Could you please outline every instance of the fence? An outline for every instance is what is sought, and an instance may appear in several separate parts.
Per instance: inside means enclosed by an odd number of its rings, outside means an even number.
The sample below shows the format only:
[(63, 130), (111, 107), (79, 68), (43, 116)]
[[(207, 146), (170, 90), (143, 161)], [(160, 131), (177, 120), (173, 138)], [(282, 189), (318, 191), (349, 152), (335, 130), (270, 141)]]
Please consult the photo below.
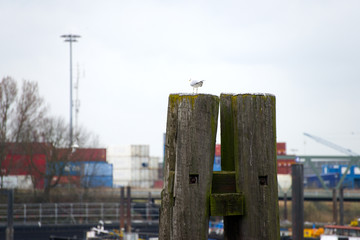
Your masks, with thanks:
[[(101, 220), (107, 223), (120, 222), (120, 203), (44, 203), (42, 204), (14, 204), (13, 218), (14, 224), (37, 224), (41, 225), (60, 224), (97, 224)], [(159, 212), (159, 208), (157, 205), (150, 203), (131, 203), (131, 211), (132, 221), (158, 221)], [(0, 204), (0, 224), (7, 224), (7, 204)]]

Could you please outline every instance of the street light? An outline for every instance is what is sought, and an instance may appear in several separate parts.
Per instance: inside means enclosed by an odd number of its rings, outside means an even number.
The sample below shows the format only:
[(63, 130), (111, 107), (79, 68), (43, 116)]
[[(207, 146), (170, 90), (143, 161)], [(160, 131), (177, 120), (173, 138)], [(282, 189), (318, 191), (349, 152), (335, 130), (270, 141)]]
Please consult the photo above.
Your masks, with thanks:
[(70, 34), (66, 35), (62, 35), (59, 37), (65, 38), (64, 42), (69, 42), (70, 44), (70, 147), (72, 147), (73, 143), (73, 130), (72, 121), (72, 117), (73, 109), (72, 111), (73, 106), (72, 91), (72, 85), (73, 87), (72, 80), (72, 44), (73, 42), (77, 42), (77, 38), (81, 38), (80, 37), (79, 35), (75, 35)]

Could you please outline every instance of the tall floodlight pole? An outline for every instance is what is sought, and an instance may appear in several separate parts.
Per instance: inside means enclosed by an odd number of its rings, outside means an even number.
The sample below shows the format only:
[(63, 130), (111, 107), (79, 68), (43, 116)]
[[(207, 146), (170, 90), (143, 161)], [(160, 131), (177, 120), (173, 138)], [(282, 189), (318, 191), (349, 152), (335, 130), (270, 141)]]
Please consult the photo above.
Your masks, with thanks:
[(72, 44), (73, 42), (77, 42), (77, 38), (81, 38), (80, 37), (79, 35), (75, 35), (70, 34), (66, 35), (61, 35), (62, 38), (65, 38), (65, 42), (69, 42), (70, 46), (70, 147), (72, 147), (73, 143), (73, 128), (72, 124), (73, 124), (72, 118), (73, 108), (72, 89), (73, 88), (72, 79)]

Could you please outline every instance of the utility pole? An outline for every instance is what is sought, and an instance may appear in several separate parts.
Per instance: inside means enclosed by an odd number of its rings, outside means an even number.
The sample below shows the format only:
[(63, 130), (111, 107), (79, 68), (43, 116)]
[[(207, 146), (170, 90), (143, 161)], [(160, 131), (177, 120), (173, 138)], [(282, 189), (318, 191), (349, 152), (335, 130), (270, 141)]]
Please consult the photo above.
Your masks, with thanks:
[(77, 38), (81, 38), (80, 37), (79, 35), (75, 35), (69, 34), (67, 35), (61, 35), (62, 38), (65, 38), (64, 42), (69, 42), (70, 46), (70, 134), (69, 132), (70, 138), (70, 147), (72, 147), (73, 143), (73, 125), (72, 127), (73, 121), (72, 122), (73, 107), (72, 90), (73, 86), (72, 81), (72, 44), (73, 42), (77, 42)]

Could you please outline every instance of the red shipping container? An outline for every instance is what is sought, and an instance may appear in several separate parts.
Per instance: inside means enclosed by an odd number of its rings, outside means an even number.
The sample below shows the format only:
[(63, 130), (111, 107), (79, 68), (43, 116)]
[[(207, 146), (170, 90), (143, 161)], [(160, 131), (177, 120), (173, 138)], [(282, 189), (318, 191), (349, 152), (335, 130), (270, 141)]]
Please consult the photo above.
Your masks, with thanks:
[(293, 159), (278, 159), (277, 164), (277, 173), (280, 174), (291, 174), (291, 165), (297, 162)]
[(76, 162), (85, 162), (83, 161), (90, 162), (95, 162), (93, 161), (102, 162), (106, 162), (106, 149), (102, 148), (78, 148), (80, 149), (75, 149), (75, 151), (70, 154), (69, 149), (59, 149), (59, 155), (60, 155), (59, 159), (61, 159), (61, 156), (71, 155), (71, 161)]
[(163, 180), (158, 180), (154, 182), (154, 186), (152, 187), (157, 188), (161, 188), (159, 189), (163, 188)]
[(278, 142), (277, 145), (277, 155), (286, 155), (286, 143), (284, 142)]
[(45, 174), (46, 166), (46, 158), (44, 154), (35, 154), (31, 156), (8, 154), (6, 157), (5, 161), (2, 162), (1, 167), (1, 172), (6, 175), (10, 174), (13, 175), (24, 175)]
[(215, 152), (215, 156), (221, 156), (221, 144), (216, 144)]

